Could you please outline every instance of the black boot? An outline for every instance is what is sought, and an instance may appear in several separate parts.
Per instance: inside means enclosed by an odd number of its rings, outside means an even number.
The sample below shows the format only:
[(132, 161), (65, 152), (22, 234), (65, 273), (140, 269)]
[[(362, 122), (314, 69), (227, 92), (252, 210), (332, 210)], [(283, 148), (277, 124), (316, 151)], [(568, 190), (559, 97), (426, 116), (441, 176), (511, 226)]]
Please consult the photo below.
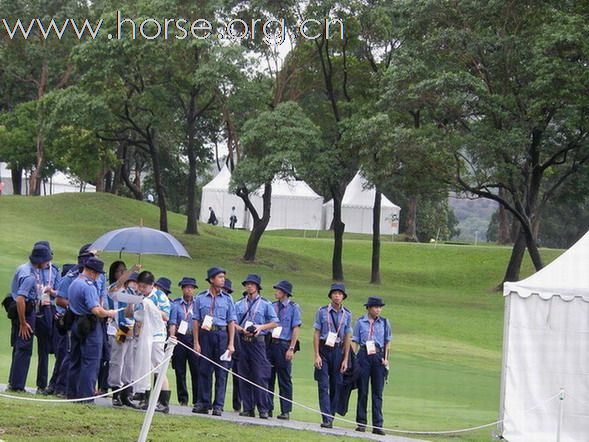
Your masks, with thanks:
[(123, 405), (135, 408), (135, 404), (131, 401), (130, 396), (132, 394), (131, 387), (127, 387), (127, 388), (121, 391), (120, 394), (120, 399)]
[(132, 404), (131, 406), (136, 409), (142, 409), (141, 406), (145, 400), (145, 393), (135, 393), (135, 394), (133, 397), (136, 402), (132, 402)]
[(143, 410), (147, 410), (149, 405), (150, 394), (150, 390), (147, 390), (144, 394), (143, 400), (141, 401), (139, 405), (139, 409)]
[(162, 390), (160, 393), (158, 403), (156, 407), (155, 411), (160, 412), (167, 414), (169, 413), (169, 403), (171, 395), (171, 391), (169, 390)]
[(121, 392), (115, 392), (117, 393), (113, 393), (112, 400), (112, 405), (115, 407), (122, 407), (123, 405), (121, 398)]

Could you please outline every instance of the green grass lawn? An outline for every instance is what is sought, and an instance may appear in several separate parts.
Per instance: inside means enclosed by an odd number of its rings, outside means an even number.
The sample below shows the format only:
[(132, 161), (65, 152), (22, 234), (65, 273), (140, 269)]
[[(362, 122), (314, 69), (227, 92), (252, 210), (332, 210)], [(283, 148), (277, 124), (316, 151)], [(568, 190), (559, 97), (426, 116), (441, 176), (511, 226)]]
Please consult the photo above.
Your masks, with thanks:
[[(370, 295), (382, 296), (387, 304), (382, 314), (392, 321), (394, 336), (390, 378), (385, 390), (384, 406), (385, 428), (435, 431), (462, 428), (488, 423), (498, 418), (503, 317), (503, 297), (492, 289), (501, 281), (510, 252), (510, 247), (416, 244), (386, 241), (382, 243), (381, 258), (382, 285), (369, 286), (371, 245), (367, 235), (349, 235), (344, 242), (344, 269), (349, 296), (346, 303), (356, 317), (364, 313), (363, 304)], [(204, 289), (206, 269), (213, 265), (223, 265), (228, 271), (228, 277), (238, 284), (247, 273), (256, 272), (262, 276), (265, 296), (272, 298), (272, 285), (282, 278), (294, 282), (294, 298), (303, 309), (302, 351), (297, 354), (294, 366), (295, 401), (317, 408), (316, 384), (313, 380), (312, 323), (316, 309), (328, 301), (326, 294), (330, 283), (332, 242), (323, 231), (316, 237), (315, 232), (273, 231), (263, 236), (256, 264), (244, 263), (241, 259), (248, 232), (202, 225), (198, 236), (184, 234), (185, 216), (169, 213), (170, 231), (185, 245), (193, 259), (147, 255), (141, 258), (142, 263), (157, 276), (166, 276), (177, 282), (184, 275), (195, 276)], [(155, 206), (106, 194), (71, 194), (38, 198), (16, 197), (0, 197), (0, 286), (7, 292), (15, 267), (26, 260), (35, 240), (50, 240), (57, 264), (74, 262), (80, 245), (94, 240), (106, 231), (121, 227), (138, 225), (141, 218), (146, 226), (158, 228), (158, 210)], [(6, 383), (10, 363), (9, 322), (3, 313), (0, 322), (0, 382)], [(492, 429), (458, 437), (462, 441), (492, 440)], [(296, 407), (291, 418), (315, 422), (321, 421), (312, 412)], [(562, 252), (554, 250), (542, 250), (543, 259), (550, 261)], [(34, 360), (27, 384), (35, 386)], [(122, 255), (129, 266), (137, 259), (137, 255)], [(102, 256), (108, 264), (119, 257), (111, 253)], [(525, 261), (522, 276), (532, 273), (529, 261)], [(346, 418), (354, 420), (355, 402)], [(432, 440), (444, 441), (458, 438), (427, 437)], [(98, 409), (95, 414), (110, 416), (109, 411)], [(70, 406), (63, 406), (59, 412), (66, 413)], [(10, 409), (21, 408), (11, 401)], [(90, 426), (80, 418), (79, 425)]]

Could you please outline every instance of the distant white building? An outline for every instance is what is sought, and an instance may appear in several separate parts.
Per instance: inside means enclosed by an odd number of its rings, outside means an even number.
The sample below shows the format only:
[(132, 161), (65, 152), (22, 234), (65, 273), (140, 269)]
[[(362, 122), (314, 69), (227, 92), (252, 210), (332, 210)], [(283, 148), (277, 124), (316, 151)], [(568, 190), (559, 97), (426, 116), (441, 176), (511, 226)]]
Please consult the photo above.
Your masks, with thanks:
[[(52, 177), (44, 180), (41, 184), (40, 195), (48, 195), (71, 192), (96, 192), (95, 186), (84, 182), (80, 182), (80, 180), (58, 171)], [(7, 164), (0, 162), (0, 181), (4, 183), (3, 195), (12, 195), (14, 192), (12, 182), (12, 171), (7, 168)], [(21, 179), (21, 193), (24, 195), (30, 195), (29, 182), (29, 176), (23, 172)]]

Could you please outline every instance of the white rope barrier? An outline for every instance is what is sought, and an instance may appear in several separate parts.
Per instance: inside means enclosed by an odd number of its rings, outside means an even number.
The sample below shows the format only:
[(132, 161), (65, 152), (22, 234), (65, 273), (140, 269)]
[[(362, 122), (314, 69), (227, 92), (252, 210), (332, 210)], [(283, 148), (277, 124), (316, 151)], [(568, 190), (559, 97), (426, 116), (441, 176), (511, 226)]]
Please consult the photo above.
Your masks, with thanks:
[(118, 393), (136, 384), (161, 368), (172, 356), (164, 359), (160, 364), (129, 384), (112, 391), (100, 395), (83, 398), (69, 399), (45, 399), (23, 396), (17, 396), (0, 393), (0, 397), (19, 400), (35, 402), (64, 403), (71, 403), (88, 401), (105, 397)]
[[(362, 426), (373, 429), (377, 428), (387, 432), (412, 435), (438, 435), (455, 434), (475, 431), (481, 429), (494, 426), (502, 422), (503, 419), (479, 426), (455, 430), (439, 431), (422, 431), (402, 430), (387, 428), (375, 427), (369, 424), (362, 424)], [(232, 372), (234, 376), (241, 379), (259, 389), (299, 407), (320, 415), (325, 415), (335, 420), (355, 425), (359, 425), (357, 422), (337, 416), (328, 415), (314, 408), (284, 397), (277, 393), (257, 384), (235, 372)], [(229, 373), (231, 371), (217, 362), (198, 352), (191, 347), (179, 341), (176, 342), (181, 345), (190, 350), (195, 354)], [(523, 412), (525, 414), (534, 410), (559, 397), (560, 392), (541, 403)]]

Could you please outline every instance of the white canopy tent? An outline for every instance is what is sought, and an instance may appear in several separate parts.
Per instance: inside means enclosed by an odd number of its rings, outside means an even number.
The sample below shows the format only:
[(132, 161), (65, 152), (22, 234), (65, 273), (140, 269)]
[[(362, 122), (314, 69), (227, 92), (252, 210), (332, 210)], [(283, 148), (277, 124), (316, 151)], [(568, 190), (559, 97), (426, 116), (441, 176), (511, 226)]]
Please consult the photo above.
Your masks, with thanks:
[[(374, 187), (370, 188), (366, 188), (367, 182), (363, 176), (358, 172), (346, 188), (342, 202), (342, 220), (345, 225), (345, 232), (372, 234), (373, 213), (374, 201), (376, 191)], [(381, 215), (380, 226), (381, 234), (398, 234), (400, 207), (391, 202), (385, 195), (382, 195), (381, 206)], [(329, 200), (324, 206), (325, 229), (329, 229), (333, 219), (333, 200)]]
[[(40, 195), (48, 195), (71, 192), (96, 192), (95, 186), (87, 183), (82, 183), (77, 179), (56, 170), (55, 175), (41, 182)], [(12, 175), (12, 170), (7, 168), (7, 164), (0, 162), (0, 179), (4, 184), (4, 189), (3, 193), (7, 195), (13, 194)], [(22, 194), (29, 194), (28, 181), (28, 177), (23, 173), (21, 177), (21, 190)]]
[(208, 183), (202, 189), (200, 216), (200, 220), (206, 223), (209, 218), (209, 207), (212, 207), (216, 215), (220, 225), (229, 227), (232, 207), (236, 207), (236, 213), (237, 219), (236, 228), (243, 228), (246, 220), (245, 211), (245, 206), (242, 199), (236, 195), (229, 192), (229, 185), (231, 177), (231, 173), (225, 164), (220, 172)]
[[(295, 180), (275, 179), (272, 185), (271, 214), (267, 230), (287, 229), (308, 230), (320, 230), (322, 226), (322, 214), (323, 198), (312, 190), (305, 181)], [(263, 208), (262, 194), (263, 190), (259, 188), (251, 197), (252, 203), (260, 215)], [(249, 220), (249, 226), (250, 230), (253, 226), (253, 220)]]
[[(544, 442), (559, 440), (563, 442), (584, 441), (589, 439), (589, 232), (573, 246), (550, 264), (528, 278), (518, 282), (504, 284), (505, 308), (504, 339), (501, 393), (501, 416), (504, 420), (501, 430), (503, 438), (511, 442), (527, 441)], [(563, 401), (556, 397), (562, 388), (564, 392)], [(556, 438), (560, 428), (560, 439)]]

